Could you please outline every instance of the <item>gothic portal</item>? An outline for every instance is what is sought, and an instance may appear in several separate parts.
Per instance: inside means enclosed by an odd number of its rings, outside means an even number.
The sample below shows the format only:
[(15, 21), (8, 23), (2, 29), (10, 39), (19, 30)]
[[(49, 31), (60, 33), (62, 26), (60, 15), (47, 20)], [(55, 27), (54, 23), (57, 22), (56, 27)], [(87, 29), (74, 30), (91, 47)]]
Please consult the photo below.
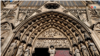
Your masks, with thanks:
[[(86, 2), (86, 1), (73, 2), (65, 1), (28, 1), (15, 1), (11, 2), (1, 2), (7, 5), (3, 8), (2, 7), (1, 18), (1, 44), (1, 55), (4, 56), (41, 56), (99, 56), (100, 54), (100, 36), (99, 38), (100, 30), (100, 22), (98, 22), (98, 19), (100, 19), (100, 9), (91, 9), (89, 6), (89, 4), (97, 4), (96, 2), (90, 1)], [(77, 4), (77, 6), (75, 5), (71, 6), (70, 2), (71, 3), (82, 3), (81, 5)], [(93, 21), (95, 17), (97, 21)], [(92, 16), (90, 17), (89, 13), (90, 14), (91, 12)], [(64, 4), (61, 3), (63, 2)], [(9, 7), (12, 6), (14, 7)]]

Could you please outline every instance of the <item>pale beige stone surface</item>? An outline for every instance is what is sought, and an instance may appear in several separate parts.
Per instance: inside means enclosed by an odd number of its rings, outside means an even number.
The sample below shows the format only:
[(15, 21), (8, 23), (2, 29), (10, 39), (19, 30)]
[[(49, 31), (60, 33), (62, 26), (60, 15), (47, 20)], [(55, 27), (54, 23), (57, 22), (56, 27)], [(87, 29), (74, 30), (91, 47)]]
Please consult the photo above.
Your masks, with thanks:
[[(19, 1), (21, 2), (15, 2), (9, 3), (11, 2), (5, 2), (6, 6), (2, 9), (2, 12), (0, 12), (3, 15), (0, 15), (2, 20), (1, 21), (1, 37), (2, 41), (1, 52), (1, 56), (8, 56), (4, 54), (8, 54), (10, 55), (9, 56), (13, 55), (14, 56), (21, 56), (17, 54), (21, 54), (25, 56), (32, 56), (32, 53), (35, 53), (35, 48), (48, 48), (52, 45), (56, 48), (68, 48), (72, 55), (81, 56), (80, 52), (82, 53), (86, 53), (84, 51), (82, 52), (80, 51), (82, 47), (80, 43), (84, 43), (84, 45), (88, 50), (87, 52), (91, 50), (93, 51), (88, 54), (91, 56), (93, 56), (95, 53), (95, 52), (92, 47), (96, 46), (94, 47), (97, 49), (95, 54), (100, 54), (100, 25), (97, 25), (97, 24), (100, 20), (100, 6), (96, 4), (92, 4), (94, 3), (91, 1), (90, 2), (89, 6), (81, 6), (76, 5), (72, 6), (71, 6), (67, 4), (69, 6), (64, 6), (57, 1), (52, 2), (48, 1), (46, 1), (43, 5), (37, 6), (20, 6), (20, 3), (21, 5), (23, 1)], [(61, 5), (56, 9), (55, 10), (53, 6), (52, 8), (53, 9), (48, 9), (44, 6), (49, 3), (53, 4), (56, 4)], [(56, 49), (54, 49), (52, 55), (52, 50), (48, 50), (50, 54), (50, 56), (54, 56)], [(11, 44), (15, 42), (16, 41), (17, 41), (16, 48), (14, 47), (12, 48)], [(90, 6), (97, 6), (97, 9), (94, 10), (89, 7)], [(91, 48), (91, 49), (89, 48), (90, 44), (90, 42), (94, 44)], [(91, 28), (91, 25), (92, 27), (94, 23), (96, 25), (93, 27), (93, 31)], [(85, 0), (84, 2), (83, 0), (82, 3), (86, 4)], [(11, 51), (10, 54), (8, 49), (11, 49)], [(8, 24), (3, 24), (3, 23), (7, 23)], [(67, 1), (66, 1), (67, 3), (69, 2)], [(19, 6), (16, 5), (19, 4)], [(31, 3), (30, 1), (29, 4)], [(12, 52), (15, 51), (17, 52)], [(54, 6), (56, 5), (52, 5)]]

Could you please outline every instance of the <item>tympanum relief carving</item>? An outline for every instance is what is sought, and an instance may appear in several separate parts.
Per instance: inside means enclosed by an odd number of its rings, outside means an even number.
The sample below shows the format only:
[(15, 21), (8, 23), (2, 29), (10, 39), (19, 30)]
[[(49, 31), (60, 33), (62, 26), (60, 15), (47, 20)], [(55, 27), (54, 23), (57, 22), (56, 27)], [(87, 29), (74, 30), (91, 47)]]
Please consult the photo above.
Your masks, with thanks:
[(51, 45), (55, 46), (57, 48), (69, 48), (69, 44), (68, 40), (64, 39), (60, 39), (59, 37), (59, 39), (55, 39), (51, 38), (52, 39), (48, 38), (50, 39), (37, 39), (35, 45), (35, 47), (40, 48), (41, 47), (42, 48), (46, 48), (50, 46)]
[[(69, 43), (66, 37), (67, 36), (62, 35), (64, 34), (59, 31), (53, 28), (51, 28), (47, 30), (42, 33), (37, 39), (35, 45), (35, 47), (43, 47), (41, 48), (45, 47), (43, 48), (48, 47), (51, 45), (55, 46), (57, 48), (62, 48), (60, 47), (67, 48), (69, 47)], [(67, 44), (67, 45), (66, 46), (66, 44)]]
[(53, 28), (51, 28), (47, 30), (41, 34), (38, 38), (66, 38), (62, 33), (57, 30)]

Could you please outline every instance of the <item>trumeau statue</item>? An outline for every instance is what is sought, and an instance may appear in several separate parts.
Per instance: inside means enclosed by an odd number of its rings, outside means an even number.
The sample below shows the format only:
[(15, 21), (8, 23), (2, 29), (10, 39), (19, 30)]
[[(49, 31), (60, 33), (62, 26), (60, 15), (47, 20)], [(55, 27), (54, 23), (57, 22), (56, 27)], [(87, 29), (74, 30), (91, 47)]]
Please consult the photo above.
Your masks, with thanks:
[(17, 48), (17, 41), (16, 41), (12, 43), (7, 52), (5, 56), (13, 56)]
[(25, 51), (24, 56), (30, 56), (30, 49), (28, 47)]
[(55, 50), (54, 46), (50, 46), (49, 49), (50, 56), (54, 56), (56, 51)]
[(98, 52), (94, 44), (94, 42), (93, 44), (90, 40), (88, 41), (91, 52), (92, 52), (93, 56), (99, 56)]
[(16, 56), (22, 56), (23, 54), (23, 46), (19, 46)]
[(90, 56), (85, 45), (81, 43), (81, 49), (82, 51), (84, 56)]
[(78, 50), (76, 46), (75, 48), (74, 55), (77, 56), (81, 56), (79, 50), (79, 48)]

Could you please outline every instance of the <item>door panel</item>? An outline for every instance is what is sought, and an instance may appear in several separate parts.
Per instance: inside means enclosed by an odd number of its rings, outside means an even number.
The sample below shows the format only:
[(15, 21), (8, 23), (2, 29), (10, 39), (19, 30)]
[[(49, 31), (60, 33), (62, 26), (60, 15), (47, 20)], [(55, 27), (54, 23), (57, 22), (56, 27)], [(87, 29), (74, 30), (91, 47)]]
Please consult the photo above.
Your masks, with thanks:
[(71, 56), (68, 49), (57, 49), (56, 52), (55, 56)]

